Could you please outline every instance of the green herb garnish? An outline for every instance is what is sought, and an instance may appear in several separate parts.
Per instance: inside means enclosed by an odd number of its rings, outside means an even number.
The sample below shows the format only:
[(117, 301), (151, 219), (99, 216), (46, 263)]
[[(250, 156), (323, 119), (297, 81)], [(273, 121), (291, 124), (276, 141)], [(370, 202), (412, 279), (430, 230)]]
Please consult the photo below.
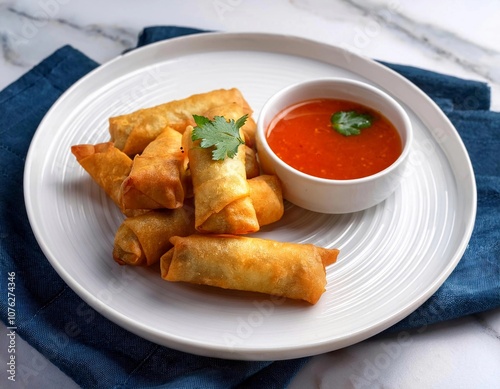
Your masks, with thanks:
[(235, 122), (233, 119), (228, 121), (222, 116), (216, 116), (211, 120), (204, 116), (192, 115), (197, 126), (193, 129), (192, 136), (192, 141), (201, 140), (200, 147), (205, 148), (214, 147), (212, 154), (212, 160), (224, 160), (226, 157), (233, 158), (237, 153), (239, 145), (244, 144), (244, 140), (240, 136), (239, 130), (246, 122), (248, 115), (244, 115)]
[(331, 123), (335, 130), (341, 134), (345, 136), (358, 135), (361, 133), (361, 129), (367, 128), (371, 126), (373, 121), (373, 117), (368, 114), (362, 114), (355, 111), (339, 111), (331, 116)]

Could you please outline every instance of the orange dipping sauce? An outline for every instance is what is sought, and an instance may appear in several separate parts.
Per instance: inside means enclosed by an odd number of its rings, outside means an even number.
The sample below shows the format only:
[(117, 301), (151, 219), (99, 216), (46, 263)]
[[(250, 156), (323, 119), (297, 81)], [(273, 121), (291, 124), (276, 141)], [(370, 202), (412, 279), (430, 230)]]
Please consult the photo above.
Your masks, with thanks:
[[(270, 124), (267, 137), (268, 144), (277, 156), (290, 166), (306, 174), (322, 178), (342, 180), (359, 178), (369, 176), (381, 171), (390, 166), (402, 154), (402, 144), (400, 136), (393, 124), (381, 114), (365, 106), (350, 101), (331, 99), (316, 99), (302, 102), (289, 107), (276, 116)], [(339, 133), (333, 128), (330, 119), (333, 114), (340, 111), (353, 111), (370, 114), (374, 119), (371, 126), (361, 130), (361, 134), (357, 135), (346, 136)]]

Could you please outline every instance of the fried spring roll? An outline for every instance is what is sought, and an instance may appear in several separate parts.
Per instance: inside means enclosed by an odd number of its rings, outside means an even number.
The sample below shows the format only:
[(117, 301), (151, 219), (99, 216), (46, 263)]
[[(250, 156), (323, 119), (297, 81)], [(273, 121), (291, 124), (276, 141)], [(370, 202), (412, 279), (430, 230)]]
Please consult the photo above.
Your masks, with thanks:
[(169, 126), (180, 132), (184, 131), (187, 125), (194, 125), (192, 114), (201, 115), (212, 108), (234, 102), (250, 111), (250, 107), (238, 89), (233, 88), (231, 89), (221, 89), (199, 94), (193, 95), (184, 99), (176, 100), (150, 108), (141, 109), (132, 113), (114, 117), (109, 119), (109, 130), (111, 138), (117, 148), (129, 155), (134, 155), (142, 152), (147, 145), (158, 136), (165, 127)]
[(250, 188), (250, 197), (255, 210), (259, 225), (262, 226), (270, 224), (281, 219), (284, 213), (284, 208), (281, 184), (278, 178), (273, 175), (262, 175), (248, 180)]
[(286, 243), (256, 238), (222, 235), (193, 235), (186, 237), (174, 237), (169, 240), (175, 246), (160, 258), (161, 277), (168, 281), (179, 281), (212, 286), (229, 289), (257, 292), (303, 300), (315, 305), (324, 292), (326, 284), (326, 272), (325, 267), (334, 263), (339, 252), (337, 249), (327, 249), (308, 244)]
[(71, 147), (71, 151), (74, 155), (79, 163), (92, 178), (105, 192), (124, 213), (125, 211), (121, 205), (121, 186), (124, 180), (130, 173), (132, 166), (132, 160), (125, 154), (116, 148), (112, 142), (106, 142), (93, 145), (89, 144), (76, 145)]
[(227, 120), (232, 120), (236, 121), (247, 113), (248, 117), (245, 123), (241, 128), (243, 132), (245, 144), (251, 148), (255, 146), (255, 134), (257, 126), (255, 120), (251, 117), (252, 111), (248, 105), (242, 105), (235, 102), (231, 102), (231, 103), (219, 106), (216, 106), (202, 114), (212, 120), (216, 116), (223, 116)]
[[(223, 160), (212, 160), (212, 149), (199, 147), (200, 140), (193, 142), (189, 136), (188, 156), (194, 194), (195, 212), (195, 227), (199, 232), (212, 233), (243, 234), (258, 231), (259, 227), (257, 217), (250, 196), (249, 185), (246, 178), (244, 145), (240, 145), (237, 153), (234, 158), (227, 158)], [(191, 125), (186, 131), (193, 131)]]
[(251, 148), (247, 146), (246, 148), (245, 146), (245, 167), (247, 180), (256, 177), (260, 174), (260, 168), (259, 164), (257, 160), (255, 151)]
[(142, 215), (125, 219), (118, 229), (115, 235), (113, 253), (113, 257), (116, 262), (122, 265), (145, 266), (149, 266), (159, 261), (161, 256), (173, 246), (169, 239), (174, 236), (187, 236), (195, 233), (194, 224), (194, 215), (192, 210), (186, 207), (171, 210), (162, 210), (152, 211)]
[(194, 197), (192, 180), (191, 173), (189, 166), (189, 161), (188, 152), (191, 140), (190, 141), (191, 133), (191, 128), (189, 125), (189, 129), (184, 131), (182, 135), (182, 141), (181, 139), (184, 155), (187, 157), (186, 162), (186, 181), (185, 179), (186, 186), (186, 190), (185, 197), (190, 199)]
[(236, 121), (247, 113), (249, 116), (241, 128), (244, 136), (243, 138), (245, 142), (245, 165), (248, 179), (255, 177), (260, 174), (260, 168), (256, 158), (256, 154), (253, 148), (255, 144), (255, 139), (256, 123), (251, 116), (252, 111), (247, 108), (234, 103), (216, 107), (204, 113), (203, 116), (205, 116), (212, 120), (216, 116), (222, 116), (227, 120), (232, 120)]
[(167, 126), (159, 136), (146, 147), (142, 154), (135, 156), (130, 174), (124, 181), (122, 187), (122, 204), (125, 209), (159, 209), (163, 208), (172, 209), (181, 207), (184, 203), (186, 188), (186, 179), (187, 155), (182, 146), (182, 134)]

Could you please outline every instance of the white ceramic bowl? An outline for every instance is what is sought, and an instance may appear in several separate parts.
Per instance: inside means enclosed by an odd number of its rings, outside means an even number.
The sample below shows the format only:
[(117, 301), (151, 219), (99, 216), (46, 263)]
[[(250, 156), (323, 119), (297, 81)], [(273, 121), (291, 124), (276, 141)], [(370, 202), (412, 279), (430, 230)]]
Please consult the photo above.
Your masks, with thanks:
[[(271, 97), (264, 105), (259, 115), (256, 136), (257, 151), (263, 172), (270, 174), (276, 174), (282, 182), (284, 198), (298, 206), (315, 212), (339, 214), (361, 211), (382, 202), (394, 192), (399, 185), (405, 169), (413, 136), (411, 123), (407, 114), (398, 102), (386, 93), (375, 87), (359, 81), (340, 78), (325, 78), (302, 82), (286, 87)], [(363, 178), (342, 180), (320, 178), (300, 172), (287, 164), (276, 155), (266, 141), (270, 123), (282, 110), (298, 102), (317, 98), (332, 98), (353, 101), (373, 109), (384, 115), (398, 129), (402, 142), (402, 153), (394, 163), (380, 172)]]

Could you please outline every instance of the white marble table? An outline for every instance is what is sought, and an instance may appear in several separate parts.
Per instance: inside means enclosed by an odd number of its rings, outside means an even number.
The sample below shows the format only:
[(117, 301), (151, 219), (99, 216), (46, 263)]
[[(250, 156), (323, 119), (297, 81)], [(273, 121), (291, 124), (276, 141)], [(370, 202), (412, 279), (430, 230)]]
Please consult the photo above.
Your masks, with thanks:
[[(274, 0), (208, 0), (140, 1), (96, 0), (81, 2), (66, 0), (13, 1), (3, 0), (0, 4), (0, 33), (2, 55), (0, 59), (0, 88), (4, 87), (62, 45), (69, 44), (101, 63), (111, 59), (136, 43), (138, 32), (147, 25), (177, 25), (224, 31), (273, 32), (302, 36), (347, 48), (379, 60), (411, 65), (471, 79), (485, 81), (492, 85), (492, 110), (500, 111), (500, 4), (497, 0), (462, 1), (354, 0)], [(309, 387), (330, 388), (500, 388), (500, 309), (420, 329), (411, 333), (409, 340), (403, 344), (398, 341), (398, 334), (365, 341), (350, 347), (314, 357), (295, 378), (290, 387), (296, 389)], [(71, 388), (77, 385), (28, 345), (18, 338), (17, 353), (23, 356), (24, 373), (20, 373), (15, 388)], [(0, 360), (3, 367), (6, 359), (6, 336), (0, 338)]]

